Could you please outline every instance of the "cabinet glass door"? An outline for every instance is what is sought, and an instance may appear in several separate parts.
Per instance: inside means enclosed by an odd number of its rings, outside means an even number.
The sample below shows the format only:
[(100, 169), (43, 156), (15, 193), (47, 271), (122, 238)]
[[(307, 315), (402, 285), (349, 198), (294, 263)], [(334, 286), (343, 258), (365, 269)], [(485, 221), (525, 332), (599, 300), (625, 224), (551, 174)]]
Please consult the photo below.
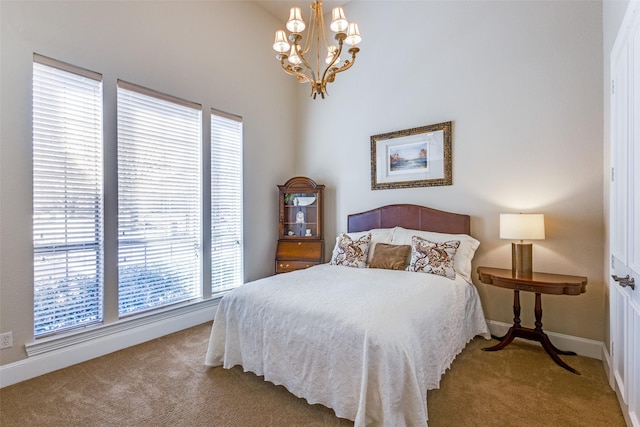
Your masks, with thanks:
[(284, 216), (284, 228), (285, 237), (316, 237), (318, 234), (318, 202), (317, 193), (285, 193)]

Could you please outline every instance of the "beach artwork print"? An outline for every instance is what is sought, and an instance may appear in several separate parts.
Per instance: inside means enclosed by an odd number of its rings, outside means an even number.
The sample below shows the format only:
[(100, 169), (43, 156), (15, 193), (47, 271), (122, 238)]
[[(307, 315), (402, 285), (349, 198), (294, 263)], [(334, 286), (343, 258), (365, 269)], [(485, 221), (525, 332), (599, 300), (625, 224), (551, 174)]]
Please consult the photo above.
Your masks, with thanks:
[(428, 143), (424, 141), (392, 146), (388, 147), (389, 156), (388, 173), (391, 175), (399, 173), (421, 173), (428, 172), (429, 168), (428, 153)]

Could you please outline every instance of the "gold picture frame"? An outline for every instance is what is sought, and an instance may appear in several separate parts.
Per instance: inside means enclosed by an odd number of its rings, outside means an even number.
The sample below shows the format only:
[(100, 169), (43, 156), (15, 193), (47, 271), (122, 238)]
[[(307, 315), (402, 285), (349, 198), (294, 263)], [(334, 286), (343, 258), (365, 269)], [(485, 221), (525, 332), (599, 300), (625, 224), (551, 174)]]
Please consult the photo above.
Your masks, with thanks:
[(452, 185), (452, 121), (371, 136), (371, 190), (440, 186)]

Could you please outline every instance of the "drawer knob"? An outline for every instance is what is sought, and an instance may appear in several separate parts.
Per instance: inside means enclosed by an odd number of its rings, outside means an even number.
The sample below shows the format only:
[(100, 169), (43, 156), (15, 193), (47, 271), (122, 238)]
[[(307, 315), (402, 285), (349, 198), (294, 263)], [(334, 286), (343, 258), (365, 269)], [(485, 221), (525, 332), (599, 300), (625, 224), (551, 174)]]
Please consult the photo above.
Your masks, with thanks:
[(298, 242), (298, 245), (301, 245), (302, 243), (303, 242)]

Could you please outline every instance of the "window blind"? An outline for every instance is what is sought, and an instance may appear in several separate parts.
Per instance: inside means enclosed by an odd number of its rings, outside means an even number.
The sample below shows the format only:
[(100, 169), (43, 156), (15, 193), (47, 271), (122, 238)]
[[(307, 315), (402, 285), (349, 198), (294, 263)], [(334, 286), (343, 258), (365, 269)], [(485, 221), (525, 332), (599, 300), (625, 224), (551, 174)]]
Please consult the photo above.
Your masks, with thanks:
[(201, 269), (201, 106), (119, 80), (117, 92), (118, 118), (118, 235), (119, 315), (124, 316), (200, 297), (202, 288), (200, 275)]
[(243, 250), (242, 157), (243, 124), (242, 118), (212, 109), (211, 118), (211, 257), (211, 270), (212, 294), (240, 286), (243, 282)]
[(103, 201), (102, 114), (102, 75), (34, 54), (32, 107), (33, 131), (33, 238), (34, 260), (34, 336), (38, 337), (103, 321)]

